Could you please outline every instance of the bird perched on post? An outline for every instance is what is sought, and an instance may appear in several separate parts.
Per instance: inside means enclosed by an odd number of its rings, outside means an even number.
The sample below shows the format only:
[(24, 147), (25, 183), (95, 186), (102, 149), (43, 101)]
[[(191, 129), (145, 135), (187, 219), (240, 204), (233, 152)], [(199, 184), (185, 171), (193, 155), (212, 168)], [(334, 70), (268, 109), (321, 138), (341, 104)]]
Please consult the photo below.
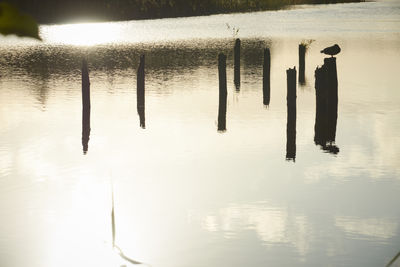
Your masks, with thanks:
[(336, 43), (335, 45), (328, 47), (320, 51), (322, 53), (329, 55), (333, 56), (332, 57), (337, 54), (341, 51), (341, 49)]

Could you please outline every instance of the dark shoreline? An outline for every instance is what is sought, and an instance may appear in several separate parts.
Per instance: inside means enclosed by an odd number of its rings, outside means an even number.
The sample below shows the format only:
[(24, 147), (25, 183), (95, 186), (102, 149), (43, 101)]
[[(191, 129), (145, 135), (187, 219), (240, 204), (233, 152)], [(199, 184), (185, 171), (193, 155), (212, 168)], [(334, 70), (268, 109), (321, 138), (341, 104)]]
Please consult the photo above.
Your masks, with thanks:
[(119, 21), (185, 17), (244, 12), (287, 9), (294, 5), (307, 4), (328, 4), (358, 2), (364, 2), (364, 0), (257, 0), (155, 0), (71, 0), (67, 1), (53, 0), (5, 0), (16, 6), (36, 19), (39, 24), (56, 24), (78, 22), (88, 22)]

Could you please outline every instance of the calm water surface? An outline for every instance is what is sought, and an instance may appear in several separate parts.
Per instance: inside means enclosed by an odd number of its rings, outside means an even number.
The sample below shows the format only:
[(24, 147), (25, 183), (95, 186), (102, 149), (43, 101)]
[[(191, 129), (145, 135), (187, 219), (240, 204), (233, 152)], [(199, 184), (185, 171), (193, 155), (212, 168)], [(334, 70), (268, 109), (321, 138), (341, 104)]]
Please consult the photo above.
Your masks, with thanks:
[[(385, 1), (351, 4), (301, 6), (291, 10), (173, 19), (90, 24), (41, 26), (44, 43), (0, 36), (0, 266), (14, 267), (93, 266), (129, 266), (112, 251), (111, 218), (111, 192), (113, 186), (115, 205), (116, 243), (127, 256), (155, 267), (310, 266), (385, 266), (400, 250), (400, 96), (398, 75), (400, 56), (400, 1)], [(337, 59), (339, 100), (335, 145), (340, 149), (337, 154), (329, 153), (314, 143), (314, 127), (316, 116), (314, 69), (324, 61), (320, 49), (336, 43), (343, 48)], [(286, 161), (286, 69), (298, 65), (298, 43), (314, 39), (306, 54), (306, 84), (297, 87), (296, 161)], [(82, 141), (81, 59), (84, 55), (88, 58), (91, 83), (91, 130), (87, 153), (83, 154)], [(217, 132), (218, 100), (217, 54), (221, 52), (227, 53), (228, 102), (226, 132)], [(141, 53), (146, 54), (146, 129), (140, 128), (136, 107), (136, 70)], [(233, 83), (233, 34), (226, 24), (240, 29), (238, 35), (242, 39), (241, 86), (237, 91)], [(268, 107), (263, 105), (262, 84), (262, 51), (265, 46), (271, 48), (271, 100)]]

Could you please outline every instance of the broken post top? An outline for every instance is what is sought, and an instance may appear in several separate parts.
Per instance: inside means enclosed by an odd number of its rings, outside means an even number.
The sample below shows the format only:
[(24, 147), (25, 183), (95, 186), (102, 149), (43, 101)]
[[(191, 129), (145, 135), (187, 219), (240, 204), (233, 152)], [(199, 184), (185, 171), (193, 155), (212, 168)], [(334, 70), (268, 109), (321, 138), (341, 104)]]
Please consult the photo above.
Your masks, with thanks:
[(222, 62), (226, 62), (226, 55), (222, 53), (221, 52), (218, 56), (218, 61), (220, 65)]
[(294, 88), (295, 91), (296, 87), (296, 75), (297, 71), (295, 66), (293, 69), (290, 68), (286, 70), (287, 76), (287, 81), (288, 91), (290, 88)]
[(238, 37), (235, 41), (235, 47), (240, 46), (241, 42), (241, 41)]
[(287, 100), (290, 102), (295, 102), (296, 96), (296, 69), (295, 67), (292, 69), (287, 69)]
[(292, 69), (290, 68), (286, 70), (287, 74), (290, 75), (294, 75), (292, 74), (296, 75), (296, 67), (295, 67)]

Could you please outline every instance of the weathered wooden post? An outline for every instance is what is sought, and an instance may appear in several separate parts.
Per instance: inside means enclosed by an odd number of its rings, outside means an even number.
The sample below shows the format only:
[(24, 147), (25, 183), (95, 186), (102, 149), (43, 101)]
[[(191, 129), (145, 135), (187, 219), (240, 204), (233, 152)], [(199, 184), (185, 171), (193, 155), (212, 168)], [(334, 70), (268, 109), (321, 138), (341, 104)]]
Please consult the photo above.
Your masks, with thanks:
[(327, 100), (326, 93), (326, 74), (325, 65), (316, 68), (315, 73), (315, 81), (316, 103), (316, 114), (314, 130), (315, 133), (314, 138), (315, 145), (319, 145), (324, 146), (326, 142), (327, 138), (327, 133), (326, 135), (327, 128), (326, 121), (327, 123), (326, 116)]
[(239, 38), (238, 37), (235, 41), (234, 54), (234, 83), (237, 91), (238, 90), (240, 89), (240, 56), (241, 42)]
[(289, 68), (286, 72), (287, 72), (287, 132), (286, 155), (286, 160), (291, 160), (295, 161), (296, 155), (296, 97), (297, 99), (296, 90), (296, 69), (295, 67), (292, 69)]
[(336, 57), (324, 58), (324, 65), (315, 70), (315, 79), (316, 101), (316, 116), (314, 129), (315, 133), (314, 138), (315, 145), (320, 145), (324, 151), (335, 154), (339, 153), (339, 149), (335, 144), (336, 133), (338, 102), (338, 86), (336, 62)]
[(219, 100), (218, 121), (218, 131), (226, 131), (226, 121), (227, 99), (227, 91), (226, 70), (226, 57), (224, 54), (220, 53), (218, 56), (218, 66), (219, 88)]
[(264, 51), (263, 70), (263, 104), (267, 106), (269, 105), (270, 101), (270, 52), (269, 48), (265, 48)]
[(328, 81), (327, 86), (328, 94), (329, 104), (331, 104), (337, 108), (338, 96), (338, 84), (337, 73), (336, 58), (334, 57), (329, 57), (324, 59), (324, 64), (326, 68), (326, 73)]
[(305, 44), (299, 44), (298, 48), (299, 52), (299, 83), (302, 85), (306, 84), (305, 83), (305, 58), (306, 48), (307, 48)]
[(336, 139), (336, 133), (338, 105), (338, 83), (337, 76), (336, 57), (324, 58), (324, 65), (326, 66), (327, 78), (328, 81), (327, 86), (327, 106), (328, 136), (328, 146), (325, 148), (331, 153), (336, 154), (339, 152), (339, 148), (334, 144)]
[(90, 84), (88, 68), (86, 59), (83, 59), (82, 62), (82, 101), (83, 109), (90, 109), (91, 106), (90, 101)]
[(137, 111), (139, 116), (140, 122), (140, 127), (145, 128), (145, 56), (141, 54), (139, 64), (137, 72)]
[(86, 59), (83, 59), (82, 62), (82, 139), (83, 153), (86, 154), (88, 150), (88, 144), (90, 137), (90, 112), (91, 108), (90, 97), (90, 84), (88, 68)]

